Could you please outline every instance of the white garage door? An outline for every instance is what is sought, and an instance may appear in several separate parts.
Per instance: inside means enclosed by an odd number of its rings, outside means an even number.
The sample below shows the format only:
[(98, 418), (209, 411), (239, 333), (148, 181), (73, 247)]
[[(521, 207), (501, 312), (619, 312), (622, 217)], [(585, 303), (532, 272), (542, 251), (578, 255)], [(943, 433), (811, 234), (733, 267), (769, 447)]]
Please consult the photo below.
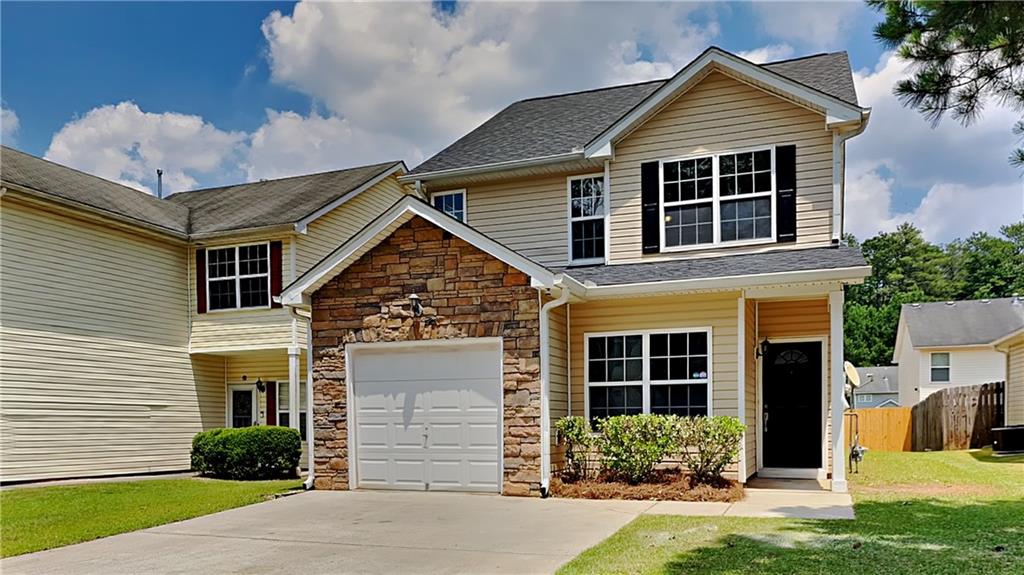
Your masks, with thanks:
[(355, 414), (354, 418), (356, 477), (358, 487), (391, 489), (500, 492), (501, 417), (502, 369), (500, 340), (482, 340), (408, 346), (389, 344), (371, 344), (355, 349), (351, 355)]

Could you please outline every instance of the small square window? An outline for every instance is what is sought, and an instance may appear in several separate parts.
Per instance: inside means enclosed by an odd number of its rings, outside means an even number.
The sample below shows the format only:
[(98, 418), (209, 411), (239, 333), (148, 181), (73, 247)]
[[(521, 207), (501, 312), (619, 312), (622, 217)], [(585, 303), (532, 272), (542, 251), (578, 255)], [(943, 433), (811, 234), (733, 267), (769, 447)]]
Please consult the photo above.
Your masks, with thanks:
[(465, 193), (463, 189), (457, 191), (437, 193), (432, 196), (432, 203), (435, 208), (460, 221), (465, 222)]

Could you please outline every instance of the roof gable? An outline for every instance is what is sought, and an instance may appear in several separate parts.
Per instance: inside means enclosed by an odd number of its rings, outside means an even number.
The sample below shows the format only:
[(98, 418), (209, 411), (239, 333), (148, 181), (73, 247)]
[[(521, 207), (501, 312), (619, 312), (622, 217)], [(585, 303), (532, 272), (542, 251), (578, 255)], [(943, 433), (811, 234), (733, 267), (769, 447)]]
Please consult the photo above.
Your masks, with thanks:
[(279, 300), (286, 305), (303, 305), (308, 303), (309, 296), (414, 217), (419, 217), (469, 243), (531, 277), (535, 283), (549, 287), (554, 286), (558, 276), (552, 271), (510, 249), (463, 223), (447, 215), (414, 196), (406, 196), (350, 239), (308, 270), (283, 290)]

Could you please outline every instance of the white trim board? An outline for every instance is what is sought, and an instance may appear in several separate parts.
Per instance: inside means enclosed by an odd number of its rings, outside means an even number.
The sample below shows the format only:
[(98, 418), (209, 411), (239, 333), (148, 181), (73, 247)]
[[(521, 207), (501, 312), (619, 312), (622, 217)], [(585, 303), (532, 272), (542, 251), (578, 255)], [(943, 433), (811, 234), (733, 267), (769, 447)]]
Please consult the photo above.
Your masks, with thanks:
[(404, 162), (397, 162), (393, 165), (384, 171), (353, 190), (334, 200), (298, 221), (294, 225), (294, 230), (298, 233), (305, 234), (310, 223), (330, 212), (361, 193), (377, 184), (393, 174), (398, 173), (403, 176), (407, 171)]

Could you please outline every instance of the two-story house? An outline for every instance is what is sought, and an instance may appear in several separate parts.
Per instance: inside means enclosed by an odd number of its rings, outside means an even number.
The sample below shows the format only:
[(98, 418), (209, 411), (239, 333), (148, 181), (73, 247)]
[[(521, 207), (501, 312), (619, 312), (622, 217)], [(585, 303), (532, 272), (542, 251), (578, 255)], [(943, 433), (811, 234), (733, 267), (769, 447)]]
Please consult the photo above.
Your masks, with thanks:
[(509, 494), (543, 494), (560, 458), (551, 422), (570, 414), (595, 419), (618, 414), (657, 413), (734, 416), (746, 423), (744, 446), (730, 473), (743, 482), (752, 475), (830, 480), (832, 490), (846, 490), (843, 433), (843, 287), (863, 280), (870, 271), (858, 250), (842, 246), (845, 142), (865, 129), (870, 112), (858, 104), (847, 56), (841, 52), (761, 65), (712, 47), (670, 79), (525, 100), (513, 104), (398, 180), (415, 189), (283, 289), (281, 302), (312, 314), (315, 482), (316, 487), (491, 491)]
[(274, 301), (284, 285), (293, 281), (406, 194), (397, 177), (407, 171), (400, 161), (331, 172), (178, 194), (162, 199), (4, 147), (0, 152), (0, 438), (1, 482), (188, 470), (191, 439), (196, 432), (216, 427), (276, 424), (299, 428), (304, 440), (310, 392), (306, 389), (308, 322), (301, 314)]

